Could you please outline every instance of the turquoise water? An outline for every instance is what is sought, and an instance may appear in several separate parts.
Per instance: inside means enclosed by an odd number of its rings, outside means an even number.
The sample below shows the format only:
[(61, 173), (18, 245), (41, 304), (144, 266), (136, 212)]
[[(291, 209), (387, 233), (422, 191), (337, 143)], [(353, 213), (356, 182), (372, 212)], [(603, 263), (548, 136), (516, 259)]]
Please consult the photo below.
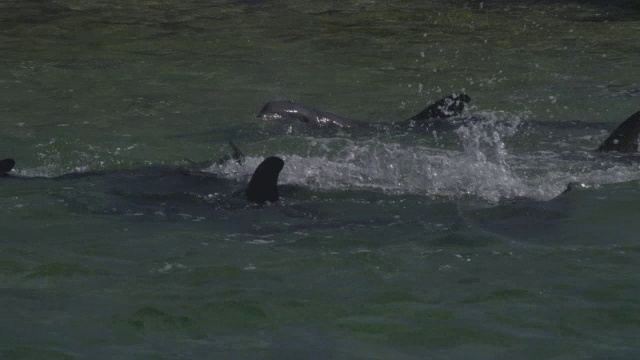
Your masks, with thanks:
[[(636, 2), (378, 1), (81, 1), (0, 1), (0, 158), (14, 157), (18, 175), (53, 177), (68, 173), (105, 170), (106, 176), (20, 181), (6, 178), (0, 190), (2, 229), (0, 255), (0, 357), (10, 359), (444, 359), (637, 358), (640, 354), (639, 230), (640, 166), (638, 156), (593, 153), (616, 125), (639, 109), (640, 10)], [(259, 123), (255, 116), (267, 100), (288, 99), (365, 120), (383, 122), (407, 118), (443, 95), (466, 92), (474, 99), (466, 116), (483, 119), (448, 132), (315, 133), (305, 128)], [(198, 193), (192, 188), (160, 191), (151, 180), (132, 181), (114, 170), (164, 165), (180, 167), (209, 160), (203, 171), (242, 185), (264, 156), (277, 155), (284, 159), (282, 204), (264, 207), (219, 203), (215, 194)], [(226, 153), (231, 139), (248, 155), (245, 164), (216, 164)], [(582, 184), (562, 194), (570, 182)]]

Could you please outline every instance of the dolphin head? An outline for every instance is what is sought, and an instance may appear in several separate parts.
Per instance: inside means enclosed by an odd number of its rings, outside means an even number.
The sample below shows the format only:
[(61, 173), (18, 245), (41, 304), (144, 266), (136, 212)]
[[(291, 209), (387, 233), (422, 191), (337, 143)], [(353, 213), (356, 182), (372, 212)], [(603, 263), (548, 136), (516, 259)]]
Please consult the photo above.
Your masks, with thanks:
[(292, 101), (272, 101), (265, 104), (257, 116), (258, 119), (266, 121), (291, 121), (289, 120), (299, 121), (303, 123), (312, 123), (313, 121), (317, 121), (317, 117), (313, 112), (313, 111), (301, 104), (296, 103)]

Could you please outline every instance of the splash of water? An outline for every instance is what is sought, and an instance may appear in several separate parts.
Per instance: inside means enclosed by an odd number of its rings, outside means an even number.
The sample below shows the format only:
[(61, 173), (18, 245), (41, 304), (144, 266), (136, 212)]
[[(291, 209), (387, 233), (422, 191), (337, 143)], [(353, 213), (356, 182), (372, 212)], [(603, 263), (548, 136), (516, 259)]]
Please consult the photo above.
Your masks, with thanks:
[[(324, 139), (306, 138), (306, 147), (300, 154), (281, 154), (286, 164), (281, 176), (281, 183), (299, 185), (322, 191), (372, 190), (392, 194), (414, 194), (427, 196), (452, 198), (475, 197), (492, 203), (507, 199), (524, 197), (541, 200), (548, 200), (562, 193), (570, 182), (579, 182), (593, 185), (633, 180), (640, 177), (640, 166), (635, 163), (620, 163), (613, 154), (599, 158), (597, 154), (581, 149), (567, 152), (566, 148), (516, 154), (509, 150), (508, 140), (520, 132), (522, 120), (515, 115), (498, 112), (474, 113), (475, 120), (464, 124), (455, 132), (461, 150), (415, 146), (371, 140), (357, 141), (341, 138)], [(263, 158), (250, 157), (244, 165), (229, 163), (211, 170), (223, 176), (241, 179), (246, 179)]]
[[(462, 145), (462, 151), (432, 148), (417, 146), (410, 147), (395, 143), (383, 143), (378, 140), (354, 141), (342, 139), (315, 139), (310, 141), (306, 156), (294, 155), (282, 155), (287, 164), (281, 175), (281, 183), (295, 184), (320, 190), (374, 190), (392, 194), (412, 194), (453, 197), (473, 196), (493, 201), (525, 194), (522, 182), (514, 176), (506, 160), (508, 154), (503, 139), (516, 133), (518, 121), (505, 122), (498, 117), (486, 115), (483, 119), (463, 126), (456, 132)], [(249, 176), (251, 171), (259, 162), (260, 158), (248, 158), (245, 165), (225, 164), (219, 171), (226, 176), (239, 178)]]

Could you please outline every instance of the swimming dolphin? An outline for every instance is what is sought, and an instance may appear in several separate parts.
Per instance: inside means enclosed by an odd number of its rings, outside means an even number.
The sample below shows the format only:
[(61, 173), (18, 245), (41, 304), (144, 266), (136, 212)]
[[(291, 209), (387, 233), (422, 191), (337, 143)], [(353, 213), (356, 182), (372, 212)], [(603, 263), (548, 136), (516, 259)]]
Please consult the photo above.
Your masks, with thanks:
[(631, 153), (638, 152), (639, 143), (638, 138), (640, 134), (640, 111), (638, 111), (621, 123), (610, 135), (596, 151), (615, 151), (623, 153)]
[[(298, 121), (314, 128), (321, 129), (336, 129), (371, 128), (377, 128), (389, 126), (389, 124), (368, 122), (347, 117), (327, 111), (316, 109), (291, 101), (271, 101), (264, 105), (257, 116), (258, 119), (266, 121), (284, 121), (288, 120)], [(406, 128), (420, 126), (432, 126), (434, 121), (443, 120), (460, 114), (471, 100), (469, 96), (465, 94), (458, 95), (451, 95), (443, 98), (430, 105), (415, 115), (405, 120), (398, 121), (391, 123), (391, 128)]]
[[(62, 180), (96, 177), (104, 178), (110, 192), (117, 194), (129, 195), (142, 197), (154, 195), (161, 196), (184, 193), (203, 194), (216, 194), (216, 196), (226, 196), (238, 193), (238, 186), (233, 181), (219, 178), (213, 175), (187, 169), (164, 166), (151, 166), (139, 168), (109, 171), (96, 171), (80, 173), (71, 173), (52, 178), (40, 177), (27, 177), (10, 174), (16, 162), (12, 159), (2, 159), (0, 163), (0, 177), (5, 177), (22, 180), (35, 180), (39, 179)], [(260, 163), (254, 172), (248, 185), (244, 191), (245, 198), (250, 202), (260, 204), (268, 202), (275, 202), (279, 200), (278, 184), (278, 177), (284, 166), (284, 161), (280, 158), (273, 156), (267, 158)]]

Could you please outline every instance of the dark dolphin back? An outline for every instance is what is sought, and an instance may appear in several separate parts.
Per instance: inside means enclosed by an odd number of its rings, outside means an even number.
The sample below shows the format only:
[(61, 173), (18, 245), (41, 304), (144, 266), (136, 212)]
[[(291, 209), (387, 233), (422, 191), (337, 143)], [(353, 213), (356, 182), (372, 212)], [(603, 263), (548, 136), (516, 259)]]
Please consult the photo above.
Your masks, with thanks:
[(4, 175), (12, 170), (15, 165), (15, 161), (12, 159), (2, 159), (4, 160), (0, 160), (0, 176)]
[(284, 165), (284, 161), (277, 157), (269, 157), (262, 162), (256, 169), (253, 174), (245, 193), (248, 200), (255, 203), (274, 202), (279, 200), (279, 196), (277, 186), (278, 177)]
[(458, 115), (465, 109), (466, 104), (470, 102), (471, 98), (465, 94), (460, 94), (458, 95), (452, 95), (443, 98), (430, 105), (420, 112), (407, 120), (418, 121), (432, 119), (443, 119)]
[(271, 101), (265, 104), (258, 114), (257, 119), (272, 121), (270, 120), (294, 120), (313, 125), (317, 125), (317, 116), (315, 113), (314, 109), (308, 107), (290, 100), (283, 101)]
[(638, 111), (619, 125), (603, 143), (598, 149), (598, 151), (616, 151), (626, 153), (638, 152), (638, 137), (640, 133), (640, 111)]

